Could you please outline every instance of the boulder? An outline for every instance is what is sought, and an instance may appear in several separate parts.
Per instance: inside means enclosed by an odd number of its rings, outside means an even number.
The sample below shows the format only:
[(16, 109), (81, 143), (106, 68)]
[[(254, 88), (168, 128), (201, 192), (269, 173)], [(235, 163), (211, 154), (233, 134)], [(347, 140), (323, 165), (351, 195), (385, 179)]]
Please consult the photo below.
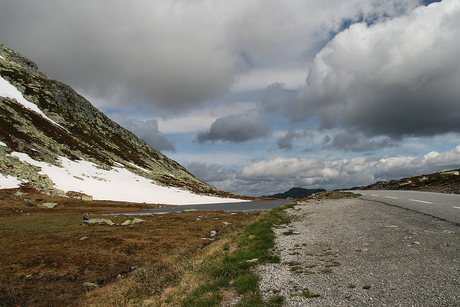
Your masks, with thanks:
[(46, 208), (50, 208), (50, 209), (54, 208), (59, 204), (57, 203), (44, 203), (40, 206)]
[(95, 218), (97, 219), (89, 219), (88, 224), (101, 224), (114, 225), (116, 224), (112, 221), (107, 219), (99, 219)]

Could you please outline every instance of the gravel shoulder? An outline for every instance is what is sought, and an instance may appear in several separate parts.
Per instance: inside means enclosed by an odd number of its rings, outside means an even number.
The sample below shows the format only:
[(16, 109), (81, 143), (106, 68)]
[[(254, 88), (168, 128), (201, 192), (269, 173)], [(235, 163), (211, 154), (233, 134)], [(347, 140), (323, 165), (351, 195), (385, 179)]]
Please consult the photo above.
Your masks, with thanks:
[(286, 211), (294, 218), (290, 224), (277, 227), (275, 233), (277, 237), (274, 252), (281, 256), (281, 262), (257, 267), (257, 273), (260, 277), (260, 289), (264, 297), (275, 295), (285, 296), (285, 306), (460, 306), (460, 227), (455, 224), (408, 210), (376, 202), (357, 199), (340, 199), (336, 200), (310, 200)]

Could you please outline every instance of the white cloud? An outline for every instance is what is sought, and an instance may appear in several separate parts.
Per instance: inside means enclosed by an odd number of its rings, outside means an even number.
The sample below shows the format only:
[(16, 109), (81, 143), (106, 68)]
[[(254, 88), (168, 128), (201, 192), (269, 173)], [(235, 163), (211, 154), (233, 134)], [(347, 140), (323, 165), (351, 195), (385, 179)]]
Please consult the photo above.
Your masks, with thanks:
[(460, 41), (456, 38), (460, 36), (460, 0), (445, 0), (426, 7), (421, 7), (406, 15), (368, 26), (364, 23), (354, 24), (347, 29), (336, 35), (316, 57), (309, 71), (306, 85), (298, 94), (286, 92), (281, 84), (275, 84), (267, 89), (263, 105), (269, 111), (275, 112), (280, 111), (295, 122), (305, 121), (317, 116), (320, 120), (322, 129), (344, 128), (354, 132), (358, 131), (369, 137), (383, 135), (397, 139), (413, 136), (430, 136), (460, 131), (460, 105), (457, 100), (460, 95), (460, 63), (457, 59), (460, 52)]
[(285, 191), (292, 187), (297, 186), (308, 188), (324, 188), (330, 190), (340, 188), (346, 188), (365, 185), (388, 179), (396, 179), (444, 170), (453, 169), (460, 167), (460, 145), (453, 149), (442, 153), (430, 152), (421, 157), (413, 156), (397, 156), (377, 158), (359, 157), (351, 159), (339, 159), (326, 161), (312, 158), (299, 158), (277, 157), (246, 165), (236, 177), (233, 186), (229, 185), (229, 189), (240, 193), (249, 191), (253, 195), (265, 195)]

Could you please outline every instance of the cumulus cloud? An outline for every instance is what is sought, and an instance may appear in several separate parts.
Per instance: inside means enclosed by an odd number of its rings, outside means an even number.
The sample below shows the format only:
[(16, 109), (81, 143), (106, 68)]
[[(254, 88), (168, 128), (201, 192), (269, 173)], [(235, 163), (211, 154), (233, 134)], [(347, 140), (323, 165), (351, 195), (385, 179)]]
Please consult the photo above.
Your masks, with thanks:
[(460, 53), (460, 41), (455, 38), (460, 37), (460, 2), (456, 0), (445, 0), (425, 7), (420, 7), (408, 14), (369, 26), (365, 23), (357, 23), (337, 34), (317, 56), (310, 68), (305, 87), (297, 93), (286, 91), (282, 84), (275, 84), (267, 88), (266, 94), (262, 101), (262, 107), (271, 112), (280, 112), (295, 122), (306, 121), (318, 116), (321, 129), (342, 128), (352, 131), (359, 131), (367, 137), (384, 136), (395, 139), (411, 136), (432, 136), (452, 132), (460, 132), (460, 105), (457, 100), (460, 95), (460, 63), (457, 58)]
[[(326, 161), (310, 158), (291, 158), (279, 157), (262, 161), (245, 166), (236, 178), (249, 185), (253, 183), (265, 187), (265, 193), (282, 192), (292, 187), (297, 186), (308, 188), (324, 188), (329, 190), (334, 189), (366, 185), (377, 181), (395, 179), (443, 170), (458, 168), (460, 164), (460, 145), (453, 149), (444, 153), (432, 152), (420, 157), (408, 157), (402, 156), (374, 158), (364, 157), (359, 157), (351, 159), (339, 159)], [(283, 189), (279, 189), (280, 183), (283, 185)]]
[(217, 119), (211, 126), (209, 131), (205, 132), (200, 132), (197, 136), (197, 141), (200, 143), (221, 141), (233, 143), (240, 143), (269, 136), (271, 132), (271, 127), (256, 110), (251, 110), (242, 114), (237, 114)]
[(149, 120), (145, 121), (141, 121), (134, 119), (127, 119), (124, 114), (116, 113), (111, 115), (112, 119), (118, 123), (126, 129), (132, 132), (137, 136), (142, 139), (147, 143), (153, 148), (160, 151), (170, 151), (175, 152), (176, 150), (174, 142), (170, 139), (161, 133), (158, 128), (158, 122), (154, 119)]
[(391, 139), (387, 137), (382, 138), (378, 139), (373, 139), (365, 138), (361, 132), (356, 132), (346, 131), (338, 133), (331, 138), (329, 136), (325, 136), (323, 149), (330, 149), (339, 150), (347, 152), (351, 151), (354, 152), (358, 152), (375, 151), (393, 147), (398, 146), (398, 143)]

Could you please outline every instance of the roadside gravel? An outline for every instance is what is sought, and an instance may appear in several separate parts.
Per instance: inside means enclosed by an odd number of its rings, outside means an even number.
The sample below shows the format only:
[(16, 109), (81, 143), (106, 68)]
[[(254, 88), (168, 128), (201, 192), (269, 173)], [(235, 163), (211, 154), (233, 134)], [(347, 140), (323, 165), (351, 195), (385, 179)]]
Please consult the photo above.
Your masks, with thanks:
[(260, 277), (260, 289), (264, 298), (274, 295), (281, 295), (285, 297), (285, 306), (460, 306), (460, 226), (433, 217), (376, 202), (357, 199), (341, 199), (337, 200), (311, 200), (286, 211), (294, 217), (292, 223), (275, 228), (276, 246), (273, 252), (281, 256), (281, 262), (257, 267), (257, 273)]

